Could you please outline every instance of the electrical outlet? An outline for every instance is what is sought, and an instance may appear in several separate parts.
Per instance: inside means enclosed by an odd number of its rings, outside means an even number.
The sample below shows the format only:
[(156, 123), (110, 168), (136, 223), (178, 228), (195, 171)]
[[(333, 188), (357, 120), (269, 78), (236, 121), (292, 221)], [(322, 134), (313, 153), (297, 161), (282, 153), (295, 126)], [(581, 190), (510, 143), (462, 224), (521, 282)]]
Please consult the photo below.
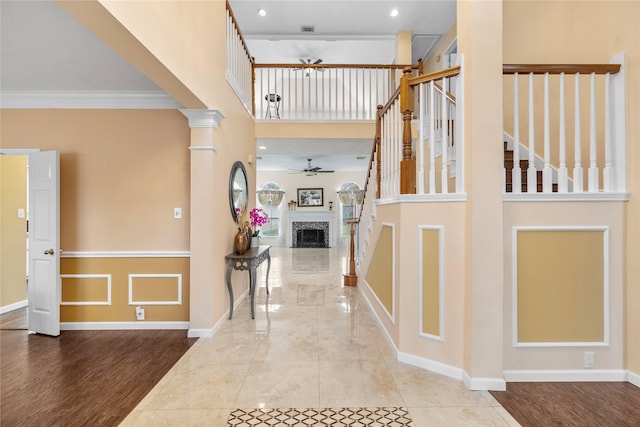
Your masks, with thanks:
[(584, 352), (584, 368), (587, 369), (593, 369), (595, 366), (595, 357), (594, 352)]
[(140, 307), (136, 307), (136, 319), (139, 320), (144, 320), (145, 316), (144, 309)]

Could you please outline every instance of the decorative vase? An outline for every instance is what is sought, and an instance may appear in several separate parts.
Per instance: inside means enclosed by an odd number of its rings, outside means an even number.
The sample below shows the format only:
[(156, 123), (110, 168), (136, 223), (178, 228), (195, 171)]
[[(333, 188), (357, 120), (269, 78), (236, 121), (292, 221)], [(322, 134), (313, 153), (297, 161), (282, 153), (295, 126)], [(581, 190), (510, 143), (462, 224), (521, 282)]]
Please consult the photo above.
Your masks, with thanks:
[(248, 242), (246, 230), (238, 228), (238, 232), (234, 239), (234, 246), (236, 254), (243, 255), (247, 250), (248, 246)]
[(253, 235), (251, 228), (247, 228), (246, 230), (247, 240), (247, 251), (252, 245), (252, 241)]

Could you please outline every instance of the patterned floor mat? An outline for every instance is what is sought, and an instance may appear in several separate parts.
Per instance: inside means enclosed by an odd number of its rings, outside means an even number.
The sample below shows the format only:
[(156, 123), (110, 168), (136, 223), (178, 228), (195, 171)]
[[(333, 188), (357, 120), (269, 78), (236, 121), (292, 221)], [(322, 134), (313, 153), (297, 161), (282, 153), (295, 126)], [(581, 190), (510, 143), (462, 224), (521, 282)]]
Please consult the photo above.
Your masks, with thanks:
[(395, 427), (414, 426), (407, 409), (402, 407), (386, 407), (382, 408), (337, 408), (303, 409), (280, 408), (276, 409), (234, 409), (229, 416), (227, 423), (227, 427), (322, 427), (326, 426), (337, 427), (347, 426), (352, 427), (380, 427), (384, 426)]

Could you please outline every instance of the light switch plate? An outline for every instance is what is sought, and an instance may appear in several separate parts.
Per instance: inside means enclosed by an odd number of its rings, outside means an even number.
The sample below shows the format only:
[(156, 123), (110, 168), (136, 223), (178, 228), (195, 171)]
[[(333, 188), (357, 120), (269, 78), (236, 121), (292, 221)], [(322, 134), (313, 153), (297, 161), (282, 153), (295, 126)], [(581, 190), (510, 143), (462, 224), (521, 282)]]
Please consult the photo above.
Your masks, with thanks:
[(182, 216), (181, 208), (177, 207), (175, 208), (174, 209), (174, 218), (176, 219), (180, 219)]

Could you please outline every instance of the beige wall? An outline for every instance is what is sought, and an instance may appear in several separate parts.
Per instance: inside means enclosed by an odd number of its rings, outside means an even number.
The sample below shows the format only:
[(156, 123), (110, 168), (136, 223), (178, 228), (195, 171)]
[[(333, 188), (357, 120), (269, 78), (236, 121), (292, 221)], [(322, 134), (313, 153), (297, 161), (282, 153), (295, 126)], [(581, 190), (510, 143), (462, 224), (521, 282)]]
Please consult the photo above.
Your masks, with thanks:
[[(26, 245), (27, 179), (27, 156), (0, 156), (0, 220), (1, 224), (0, 269), (0, 308), (5, 306), (27, 300), (26, 290)], [(22, 218), (18, 218), (18, 209), (22, 209), (26, 213)]]
[[(3, 110), (2, 142), (4, 148), (36, 148), (60, 151), (61, 209), (61, 250), (66, 251), (189, 251), (189, 173), (188, 128), (186, 118), (177, 111), (155, 110)], [(182, 207), (183, 219), (173, 219), (173, 207)]]
[(394, 256), (394, 249), (395, 231), (393, 225), (383, 224), (378, 235), (375, 240), (373, 250), (372, 259), (366, 274), (365, 280), (375, 295), (377, 300), (385, 310), (388, 316), (392, 318), (395, 316), (394, 293), (396, 287), (394, 281), (394, 270), (397, 260)]
[[(592, 350), (595, 354), (596, 369), (622, 369), (624, 354), (624, 320), (623, 251), (625, 236), (624, 219), (625, 202), (565, 202), (545, 203), (507, 202), (504, 208), (505, 227), (504, 236), (505, 258), (505, 275), (504, 316), (505, 320), (504, 341), (504, 370), (570, 370), (583, 368), (583, 352)], [(560, 231), (569, 225), (584, 228), (608, 228), (608, 242), (604, 255), (608, 261), (606, 281), (609, 287), (609, 302), (605, 312), (609, 322), (609, 346), (538, 347), (515, 347), (513, 342), (514, 318), (513, 295), (514, 260), (516, 249), (513, 245), (514, 227), (535, 227), (550, 228)], [(589, 304), (593, 294), (584, 293), (574, 302), (578, 306)], [(552, 265), (543, 267), (549, 271), (557, 268)], [(581, 285), (573, 281), (574, 286)], [(554, 290), (555, 296), (560, 290)]]
[[(178, 111), (156, 110), (3, 110), (3, 123), (1, 134), (4, 148), (35, 148), (60, 151), (60, 195), (61, 249), (65, 252), (133, 252), (133, 257), (118, 261), (113, 258), (98, 258), (83, 263), (61, 260), (61, 274), (111, 274), (116, 265), (133, 264), (129, 272), (151, 274), (162, 273), (169, 259), (158, 258), (155, 268), (135, 255), (136, 251), (184, 252), (189, 251), (189, 131), (186, 118)], [(62, 322), (130, 321), (135, 318), (126, 302), (129, 282), (124, 279), (112, 282), (113, 305), (97, 307), (62, 306), (61, 317)], [(188, 320), (189, 273), (183, 275), (184, 303), (169, 310), (152, 308), (145, 319), (164, 321)], [(182, 208), (182, 219), (173, 219), (174, 207)], [(104, 262), (94, 269), (86, 270), (83, 265)], [(63, 292), (69, 291), (69, 278), (63, 281)], [(179, 258), (187, 267), (189, 259)]]
[(457, 37), (457, 26), (455, 23), (450, 30), (440, 40), (427, 60), (424, 64), (423, 69), (424, 74), (426, 74), (443, 69), (443, 55), (446, 50), (450, 47), (452, 43)]
[[(626, 77), (627, 91), (627, 167), (629, 179), (628, 190), (634, 195), (640, 188), (640, 121), (633, 119), (640, 115), (640, 80), (634, 76), (640, 75), (640, 16), (640, 3), (621, 1), (504, 1), (504, 28), (503, 47), (505, 63), (607, 63), (612, 56), (624, 51), (627, 63)], [(634, 196), (623, 207), (626, 220), (625, 241), (625, 311), (626, 337), (625, 367), (640, 376), (640, 265), (637, 261), (640, 256), (640, 203)]]

